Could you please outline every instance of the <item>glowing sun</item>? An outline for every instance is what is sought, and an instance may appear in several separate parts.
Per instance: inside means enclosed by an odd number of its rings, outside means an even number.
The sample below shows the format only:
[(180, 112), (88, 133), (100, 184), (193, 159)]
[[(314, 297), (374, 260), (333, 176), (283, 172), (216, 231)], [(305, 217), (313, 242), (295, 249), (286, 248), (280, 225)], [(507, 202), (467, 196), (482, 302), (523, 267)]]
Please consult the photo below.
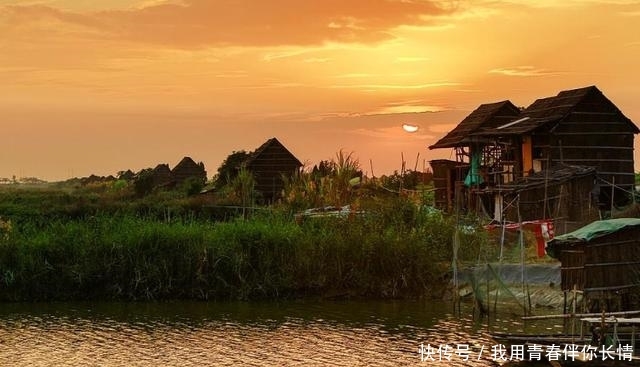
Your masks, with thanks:
[(419, 130), (419, 126), (415, 125), (407, 124), (403, 124), (402, 126), (403, 130), (409, 133), (413, 133), (418, 131)]

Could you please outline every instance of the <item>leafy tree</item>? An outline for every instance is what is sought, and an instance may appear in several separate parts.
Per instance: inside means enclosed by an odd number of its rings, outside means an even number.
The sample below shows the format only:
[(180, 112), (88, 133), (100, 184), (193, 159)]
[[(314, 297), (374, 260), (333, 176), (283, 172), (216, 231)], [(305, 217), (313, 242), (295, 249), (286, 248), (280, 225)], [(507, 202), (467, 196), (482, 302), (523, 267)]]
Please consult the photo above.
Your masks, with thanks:
[(327, 176), (331, 175), (335, 170), (336, 169), (335, 164), (333, 161), (323, 160), (321, 161), (320, 161), (318, 165), (314, 165), (314, 166), (311, 173), (314, 178), (326, 177)]
[(198, 177), (188, 177), (182, 184), (182, 188), (188, 197), (189, 196), (195, 195), (201, 192), (204, 187), (205, 183), (203, 182), (202, 178)]
[(130, 181), (134, 179), (135, 178), (135, 174), (130, 170), (125, 170), (127, 171), (120, 171), (117, 173), (117, 177), (118, 179), (122, 179), (128, 181)]
[(217, 176), (215, 182), (215, 186), (217, 189), (221, 188), (226, 185), (231, 183), (236, 177), (243, 163), (249, 158), (250, 154), (243, 150), (238, 151), (234, 151), (224, 160), (220, 166), (217, 171)]
[(134, 189), (136, 194), (141, 197), (147, 195), (152, 192), (154, 183), (153, 176), (153, 169), (147, 168), (142, 170), (138, 173), (134, 183)]
[[(417, 190), (421, 184), (427, 183), (429, 182), (423, 182), (424, 178), (424, 174), (422, 172), (411, 170), (406, 170), (403, 175), (396, 171), (391, 175), (387, 176), (383, 176), (381, 179), (383, 186), (389, 189), (396, 191), (402, 189)], [(432, 179), (426, 178), (430, 181)]]

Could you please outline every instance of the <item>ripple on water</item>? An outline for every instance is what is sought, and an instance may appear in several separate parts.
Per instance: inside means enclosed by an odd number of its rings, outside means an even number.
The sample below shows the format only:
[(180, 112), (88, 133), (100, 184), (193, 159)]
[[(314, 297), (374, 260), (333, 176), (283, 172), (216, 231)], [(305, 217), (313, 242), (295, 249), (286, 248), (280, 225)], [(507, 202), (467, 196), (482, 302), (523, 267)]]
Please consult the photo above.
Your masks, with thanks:
[[(204, 312), (190, 318), (189, 314), (181, 313), (179, 317), (147, 317), (143, 315), (125, 318), (108, 315), (81, 315), (16, 313), (0, 315), (0, 366), (222, 366), (396, 366), (413, 365), (446, 366), (491, 366), (490, 354), (477, 361), (477, 352), (482, 345), (489, 346), (494, 343), (488, 335), (478, 331), (472, 320), (441, 316), (430, 318), (428, 324), (423, 319), (411, 321), (401, 314), (366, 316), (354, 321), (347, 315), (338, 316), (340, 308), (333, 307), (325, 314), (318, 315), (321, 309), (316, 307), (309, 317), (299, 312), (290, 317), (286, 312), (251, 319), (235, 318), (231, 310), (221, 314), (214, 309), (211, 314)], [(466, 362), (461, 359), (439, 362), (421, 362), (418, 350), (421, 343), (435, 346), (465, 344), (476, 350), (473, 358)], [(374, 312), (364, 308), (363, 313)]]

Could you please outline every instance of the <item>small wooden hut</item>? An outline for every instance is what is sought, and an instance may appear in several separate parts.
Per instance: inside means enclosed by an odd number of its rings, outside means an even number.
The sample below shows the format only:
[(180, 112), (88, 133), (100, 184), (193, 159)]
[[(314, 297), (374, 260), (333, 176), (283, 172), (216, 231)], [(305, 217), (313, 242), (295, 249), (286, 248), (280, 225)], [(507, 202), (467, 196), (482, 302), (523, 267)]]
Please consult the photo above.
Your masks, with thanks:
[(179, 185), (186, 180), (193, 177), (202, 180), (203, 183), (206, 182), (207, 176), (205, 168), (203, 162), (197, 163), (190, 157), (184, 157), (173, 169), (171, 172), (171, 175), (174, 182)]
[(637, 309), (640, 305), (638, 292), (640, 291), (640, 218), (619, 218), (614, 219), (595, 221), (573, 232), (556, 237), (547, 244), (547, 253), (561, 261), (561, 285), (564, 292), (575, 290), (582, 291), (588, 308), (589, 312), (612, 311), (627, 311), (633, 309)]
[(152, 170), (152, 175), (153, 187), (156, 187), (166, 185), (172, 182), (172, 175), (171, 170), (167, 164), (159, 164)]
[(279, 198), (284, 187), (283, 175), (290, 176), (302, 167), (302, 163), (279, 141), (275, 137), (268, 140), (257, 149), (251, 153), (248, 159), (243, 163), (243, 167), (253, 174), (256, 183), (255, 190), (261, 194), (261, 198), (267, 203), (273, 203)]

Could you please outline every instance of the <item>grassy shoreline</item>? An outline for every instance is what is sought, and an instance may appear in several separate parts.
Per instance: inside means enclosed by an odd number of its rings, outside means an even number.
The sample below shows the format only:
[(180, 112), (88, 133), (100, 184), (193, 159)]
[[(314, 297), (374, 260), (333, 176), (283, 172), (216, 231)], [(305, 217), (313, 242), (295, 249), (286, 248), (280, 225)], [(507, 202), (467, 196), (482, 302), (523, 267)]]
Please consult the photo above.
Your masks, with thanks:
[[(298, 223), (285, 211), (266, 211), (247, 220), (237, 219), (225, 222), (216, 222), (199, 219), (188, 211), (169, 220), (159, 220), (157, 215), (145, 216), (123, 212), (63, 216), (45, 213), (41, 216), (8, 215), (12, 225), (0, 238), (0, 301), (78, 300), (87, 299), (115, 300), (187, 299), (222, 300), (246, 300), (309, 297), (404, 298), (431, 297), (448, 283), (446, 277), (451, 259), (451, 243), (454, 227), (452, 219), (418, 207), (399, 197), (376, 208), (370, 208), (365, 215), (348, 218), (316, 218)], [(483, 237), (469, 233), (463, 241), (465, 248), (460, 253), (473, 258), (477, 256)]]

